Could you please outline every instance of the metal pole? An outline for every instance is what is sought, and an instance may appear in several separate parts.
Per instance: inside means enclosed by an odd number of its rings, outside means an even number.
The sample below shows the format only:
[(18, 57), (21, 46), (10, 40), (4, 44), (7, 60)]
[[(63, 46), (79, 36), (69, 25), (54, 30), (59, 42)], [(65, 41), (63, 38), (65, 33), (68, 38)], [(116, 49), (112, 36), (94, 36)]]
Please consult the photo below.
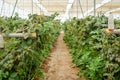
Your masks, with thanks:
[(94, 0), (94, 16), (96, 16), (96, 0)]
[(16, 0), (14, 7), (12, 14), (12, 18), (17, 4), (18, 0)]

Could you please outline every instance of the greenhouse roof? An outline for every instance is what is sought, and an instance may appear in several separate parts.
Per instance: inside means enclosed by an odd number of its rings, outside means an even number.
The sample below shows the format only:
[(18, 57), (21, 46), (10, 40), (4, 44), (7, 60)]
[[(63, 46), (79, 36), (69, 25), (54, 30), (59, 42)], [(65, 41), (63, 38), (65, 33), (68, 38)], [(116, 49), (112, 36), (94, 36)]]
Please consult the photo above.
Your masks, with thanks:
[[(103, 13), (108, 14), (109, 12), (113, 12), (115, 14), (119, 14), (120, 12), (120, 0), (22, 0), (18, 0), (18, 1), (16, 5), (15, 12), (13, 13), (18, 12), (21, 16), (25, 16), (24, 17), (31, 13), (32, 14), (43, 14), (48, 15), (52, 14), (56, 12), (60, 14), (63, 18), (63, 16), (66, 17), (81, 17), (92, 14), (93, 16), (94, 12), (94, 1), (95, 1), (96, 5), (96, 13), (102, 12)], [(0, 7), (1, 15), (5, 15), (9, 16), (12, 15), (13, 10), (16, 2), (17, 0), (0, 0)]]

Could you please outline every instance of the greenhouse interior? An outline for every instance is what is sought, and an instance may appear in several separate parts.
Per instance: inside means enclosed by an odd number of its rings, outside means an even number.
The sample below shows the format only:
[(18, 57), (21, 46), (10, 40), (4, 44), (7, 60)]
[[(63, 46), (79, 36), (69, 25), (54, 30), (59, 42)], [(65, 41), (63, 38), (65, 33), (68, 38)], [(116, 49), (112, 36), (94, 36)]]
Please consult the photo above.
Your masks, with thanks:
[(0, 80), (120, 80), (120, 0), (0, 0)]

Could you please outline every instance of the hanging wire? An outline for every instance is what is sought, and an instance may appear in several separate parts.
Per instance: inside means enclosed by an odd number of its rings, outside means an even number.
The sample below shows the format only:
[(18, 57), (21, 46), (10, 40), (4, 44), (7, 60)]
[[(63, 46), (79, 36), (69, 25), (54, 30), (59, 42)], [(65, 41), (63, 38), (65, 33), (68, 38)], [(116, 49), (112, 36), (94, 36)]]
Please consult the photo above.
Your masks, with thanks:
[[(88, 10), (88, 0), (87, 1), (87, 12)], [(88, 13), (87, 14), (88, 16)]]
[(14, 7), (12, 14), (12, 18), (17, 4), (18, 2), (18, 0), (16, 0)]
[(24, 0), (23, 0), (23, 16), (25, 16), (25, 12), (24, 11), (25, 11), (24, 7), (25, 9), (25, 4)]
[[(42, 11), (40, 7), (40, 16), (42, 13)], [(40, 4), (41, 2), (43, 0), (40, 0)]]
[[(48, 0), (48, 7), (50, 7), (50, 0)], [(50, 11), (51, 13), (53, 12), (51, 11)]]
[(6, 6), (4, 2), (3, 12), (2, 12), (5, 16), (6, 14), (5, 15), (6, 12)]
[(84, 18), (84, 13), (82, 7), (81, 2), (82, 1), (78, 0), (79, 2), (80, 7), (81, 9), (82, 15)]
[[(112, 1), (114, 0), (111, 0), (110, 6), (109, 9), (110, 11), (112, 9)], [(110, 12), (110, 13), (111, 13), (112, 12)]]
[[(71, 6), (71, 8), (69, 12), (69, 18), (70, 20), (73, 12), (73, 6)], [(74, 4), (74, 3), (73, 2), (73, 4)]]
[(47, 0), (47, 6), (50, 7), (49, 2), (49, 0)]
[[(37, 11), (38, 9), (36, 4), (36, 6), (36, 13), (37, 15)], [(38, 3), (37, 2), (37, 4), (38, 4)]]
[(8, 12), (9, 10), (8, 14), (10, 14), (10, 3), (9, 5), (9, 9)]
[[(41, 14), (41, 8), (39, 9), (40, 11), (40, 16)], [(41, 0), (40, 0), (40, 4), (41, 2)]]
[(94, 0), (94, 16), (96, 16), (96, 0)]
[(77, 13), (77, 19), (78, 17), (78, 0), (76, 1)]
[(32, 11), (32, 16), (33, 14), (33, 0), (31, 0), (31, 3), (32, 7), (31, 5)]
[(3, 0), (2, 7), (1, 6), (1, 11), (0, 15), (2, 15), (2, 13), (4, 5), (4, 0)]

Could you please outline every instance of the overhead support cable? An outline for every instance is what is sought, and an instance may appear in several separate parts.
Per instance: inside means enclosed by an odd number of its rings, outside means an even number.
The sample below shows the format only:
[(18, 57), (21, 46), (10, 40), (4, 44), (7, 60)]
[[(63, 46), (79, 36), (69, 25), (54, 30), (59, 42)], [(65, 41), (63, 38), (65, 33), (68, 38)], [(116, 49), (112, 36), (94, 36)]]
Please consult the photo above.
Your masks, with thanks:
[[(108, 3), (112, 1), (113, 0), (103, 0), (101, 3), (96, 5), (96, 9), (97, 9)], [(93, 8), (92, 8), (86, 12), (85, 11), (85, 15), (90, 13), (95, 9)]]
[(113, 9), (105, 13), (106, 14), (108, 14), (112, 12), (120, 11), (120, 8), (115, 8), (117, 9)]
[(12, 17), (13, 17), (15, 9), (16, 9), (16, 6), (18, 2), (18, 0), (16, 0), (14, 7), (12, 14), (11, 18)]

